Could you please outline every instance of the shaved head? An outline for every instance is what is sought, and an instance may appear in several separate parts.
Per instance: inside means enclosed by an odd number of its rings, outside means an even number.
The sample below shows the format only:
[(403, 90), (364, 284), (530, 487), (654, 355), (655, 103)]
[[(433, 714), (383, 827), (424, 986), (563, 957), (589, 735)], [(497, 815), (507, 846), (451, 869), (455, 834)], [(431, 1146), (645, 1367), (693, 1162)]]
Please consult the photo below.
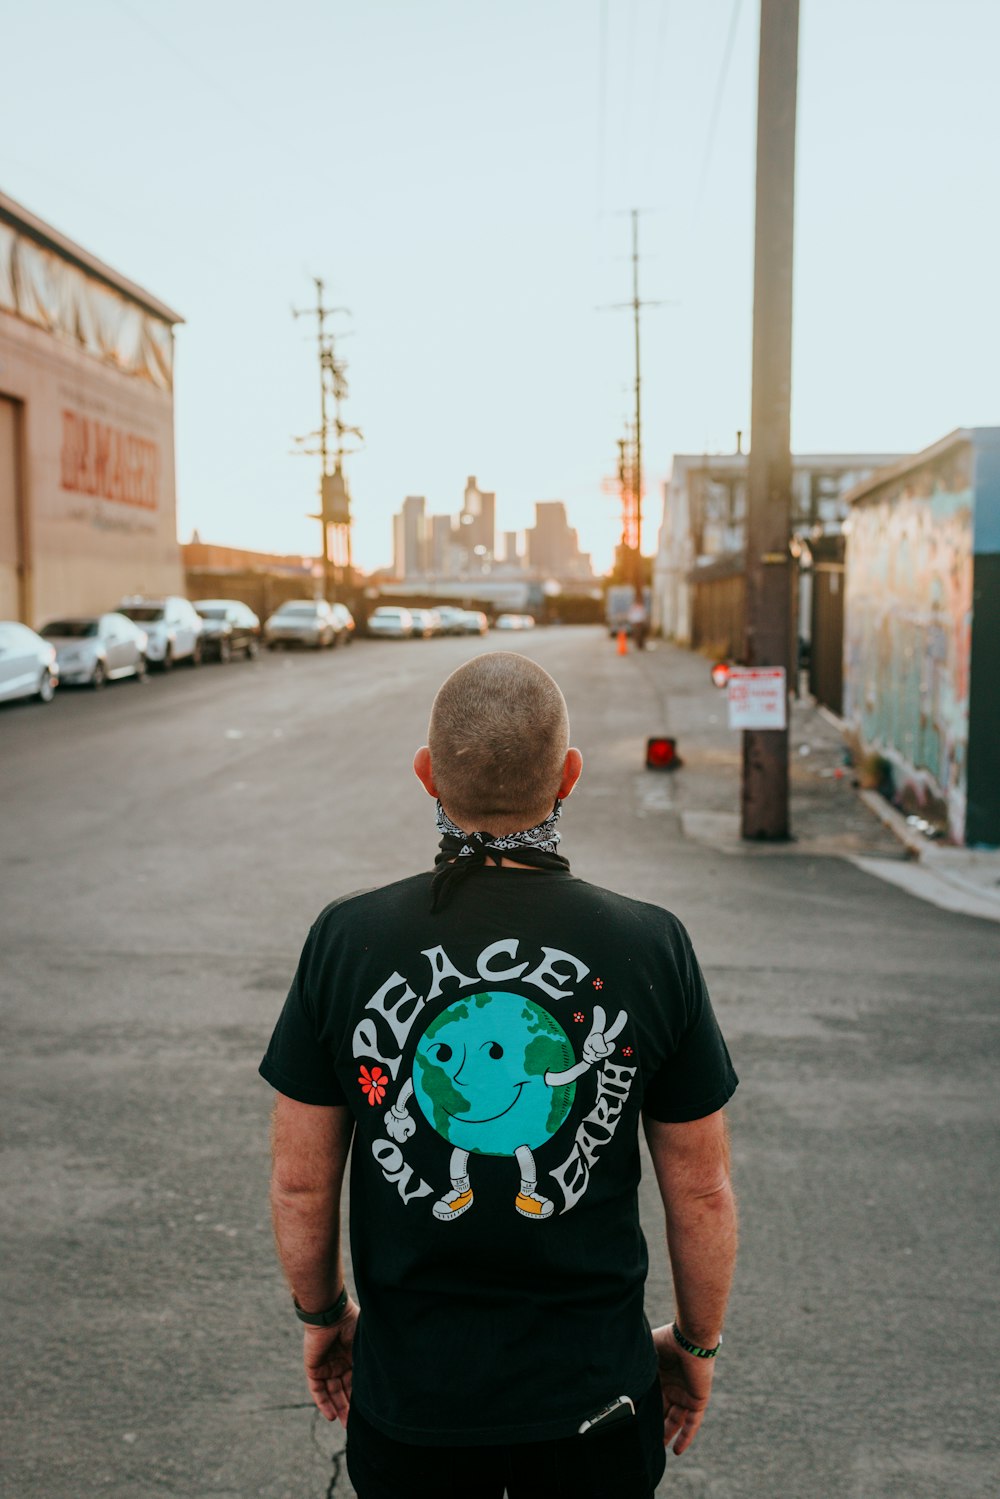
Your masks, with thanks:
[(438, 797), (451, 819), (465, 831), (488, 830), (500, 835), (534, 826), (551, 813), (560, 788), (569, 742), (569, 724), (566, 704), (558, 685), (539, 665), (519, 654), (493, 651), (476, 657), (451, 674), (438, 692), (431, 713), (428, 747)]

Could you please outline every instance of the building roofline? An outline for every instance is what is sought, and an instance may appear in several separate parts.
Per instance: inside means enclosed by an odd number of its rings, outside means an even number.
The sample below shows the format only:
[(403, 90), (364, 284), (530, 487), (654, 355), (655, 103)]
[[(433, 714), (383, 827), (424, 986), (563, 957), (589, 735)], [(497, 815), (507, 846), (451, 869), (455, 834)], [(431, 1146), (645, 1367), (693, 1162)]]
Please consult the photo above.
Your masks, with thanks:
[(921, 451), (903, 458), (894, 464), (874, 474), (849, 490), (843, 498), (848, 505), (853, 504), (877, 489), (902, 477), (925, 464), (942, 456), (950, 449), (962, 441), (971, 442), (979, 431), (994, 431), (999, 429), (957, 428)]
[(123, 295), (163, 321), (171, 325), (183, 324), (184, 320), (181, 315), (87, 251), (5, 194), (0, 191), (0, 222), (4, 222)]
[[(811, 465), (835, 465), (876, 464), (879, 468), (908, 461), (914, 455), (895, 452), (836, 451), (832, 452), (792, 452), (792, 467)], [(672, 462), (687, 467), (697, 467), (705, 469), (714, 467), (747, 465), (751, 453), (747, 450), (741, 453), (702, 454), (676, 453), (672, 455)]]

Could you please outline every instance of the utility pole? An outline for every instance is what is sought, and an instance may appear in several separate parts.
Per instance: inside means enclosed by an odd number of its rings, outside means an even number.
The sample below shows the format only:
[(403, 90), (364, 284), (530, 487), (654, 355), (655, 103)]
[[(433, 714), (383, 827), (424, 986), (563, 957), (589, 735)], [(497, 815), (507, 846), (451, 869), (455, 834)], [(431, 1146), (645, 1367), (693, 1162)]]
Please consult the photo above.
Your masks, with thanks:
[(622, 514), (622, 527), (621, 544), (624, 563), (627, 559), (626, 577), (634, 571), (634, 556), (639, 550), (638, 525), (638, 514), (635, 503), (636, 482), (634, 433), (630, 424), (626, 423), (624, 437), (618, 439), (619, 459), (617, 471)]
[(642, 491), (643, 485), (641, 407), (640, 318), (641, 302), (639, 296), (639, 246), (638, 242), (639, 214), (637, 208), (631, 211), (632, 227), (633, 296), (635, 371), (634, 463), (633, 472), (635, 543), (635, 588), (640, 596), (643, 584), (641, 545), (642, 535)]
[[(321, 393), (319, 430), (295, 441), (302, 443), (318, 438), (318, 448), (299, 448), (302, 453), (321, 456), (320, 512), (309, 517), (320, 521), (322, 530), (321, 556), (324, 598), (333, 599), (339, 591), (333, 577), (337, 574), (344, 585), (349, 587), (352, 577), (350, 500), (343, 472), (344, 438), (349, 434), (361, 439), (361, 430), (342, 421), (342, 405), (348, 393), (345, 362), (336, 358), (334, 334), (325, 327), (328, 316), (350, 312), (346, 307), (327, 308), (323, 302), (324, 281), (315, 277), (316, 307), (307, 309), (292, 309), (293, 317), (315, 316), (317, 323), (317, 340)], [(336, 437), (334, 470), (330, 471), (330, 434)], [(334, 402), (334, 421), (330, 422), (328, 402), (331, 394)]]
[(631, 434), (630, 451), (627, 464), (623, 449), (619, 465), (619, 476), (629, 475), (627, 486), (622, 477), (623, 510), (623, 547), (630, 547), (635, 551), (631, 561), (633, 585), (641, 592), (643, 581), (641, 542), (643, 481), (642, 476), (640, 317), (642, 308), (662, 306), (660, 302), (641, 300), (639, 290), (639, 209), (631, 209), (630, 213), (632, 225), (632, 238), (633, 296), (628, 303), (614, 304), (616, 309), (629, 309), (633, 312), (634, 332), (634, 426)]
[[(795, 665), (791, 642), (791, 569), (789, 547), (791, 495), (790, 408), (795, 144), (799, 0), (761, 0), (758, 102), (751, 436), (748, 476), (745, 660), (749, 667), (784, 667), (788, 686)], [(744, 730), (741, 811), (742, 838), (780, 840), (789, 838), (788, 729)]]

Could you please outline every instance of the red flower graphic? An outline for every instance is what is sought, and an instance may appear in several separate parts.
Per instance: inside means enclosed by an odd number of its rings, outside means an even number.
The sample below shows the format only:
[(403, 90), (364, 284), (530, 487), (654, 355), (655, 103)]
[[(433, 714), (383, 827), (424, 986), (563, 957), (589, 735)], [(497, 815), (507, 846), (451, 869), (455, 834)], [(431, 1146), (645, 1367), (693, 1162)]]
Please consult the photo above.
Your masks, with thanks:
[(376, 1066), (369, 1072), (368, 1067), (362, 1066), (358, 1080), (363, 1091), (367, 1096), (370, 1106), (380, 1105), (385, 1095), (387, 1075), (380, 1067)]
[(580, 1023), (585, 1020), (585, 1016), (583, 1012), (577, 1011), (574, 1014), (573, 1018), (575, 1022)]
[(622, 1055), (626, 1057), (631, 1057), (633, 1053), (633, 1049), (629, 1046), (625, 1046), (622, 1051)]
[(595, 978), (593, 981), (593, 987), (598, 991), (603, 988), (603, 980), (600, 978)]

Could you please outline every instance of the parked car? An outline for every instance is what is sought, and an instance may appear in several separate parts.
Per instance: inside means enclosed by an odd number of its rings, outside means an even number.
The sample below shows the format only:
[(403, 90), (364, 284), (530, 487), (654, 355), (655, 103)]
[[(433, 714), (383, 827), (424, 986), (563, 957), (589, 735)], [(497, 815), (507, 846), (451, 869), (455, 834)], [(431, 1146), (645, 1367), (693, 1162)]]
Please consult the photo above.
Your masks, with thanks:
[(0, 620), (0, 700), (4, 701), (27, 696), (38, 696), (45, 704), (51, 701), (59, 680), (59, 672), (55, 647), (26, 626), (18, 622)]
[(343, 603), (334, 603), (331, 607), (335, 633), (333, 643), (335, 647), (340, 644), (349, 645), (353, 640), (356, 628), (355, 621), (349, 609)]
[(496, 619), (495, 626), (496, 630), (522, 630), (534, 628), (535, 621), (533, 616), (524, 614), (504, 613)]
[(378, 606), (369, 617), (367, 623), (367, 631), (369, 635), (386, 638), (410, 638), (413, 633), (413, 620), (410, 611), (404, 608), (393, 606)]
[(132, 676), (141, 681), (147, 673), (147, 632), (120, 613), (114, 612), (102, 615), (59, 619), (45, 625), (39, 633), (55, 647), (61, 685), (85, 685), (98, 690), (109, 680)]
[(462, 618), (465, 612), (460, 608), (453, 606), (441, 605), (437, 611), (441, 624), (441, 633), (445, 635), (459, 635), (464, 633)]
[(142, 627), (147, 636), (146, 656), (148, 663), (165, 671), (170, 670), (178, 661), (187, 660), (193, 665), (200, 664), (202, 653), (202, 621), (189, 601), (176, 595), (162, 598), (132, 597), (124, 599), (118, 607), (118, 612)]
[(433, 609), (411, 608), (409, 612), (411, 616), (413, 626), (412, 633), (415, 638), (429, 638), (442, 633), (441, 619), (437, 610)]
[(269, 650), (292, 645), (321, 649), (333, 646), (337, 637), (338, 629), (333, 612), (336, 607), (324, 600), (288, 600), (265, 621), (264, 632)]
[(216, 599), (195, 601), (194, 608), (202, 620), (202, 653), (227, 663), (234, 653), (241, 652), (250, 660), (258, 656), (261, 627), (259, 618), (247, 605), (237, 600)]
[(463, 611), (461, 613), (461, 633), (484, 635), (488, 632), (489, 624), (486, 614), (480, 611)]

